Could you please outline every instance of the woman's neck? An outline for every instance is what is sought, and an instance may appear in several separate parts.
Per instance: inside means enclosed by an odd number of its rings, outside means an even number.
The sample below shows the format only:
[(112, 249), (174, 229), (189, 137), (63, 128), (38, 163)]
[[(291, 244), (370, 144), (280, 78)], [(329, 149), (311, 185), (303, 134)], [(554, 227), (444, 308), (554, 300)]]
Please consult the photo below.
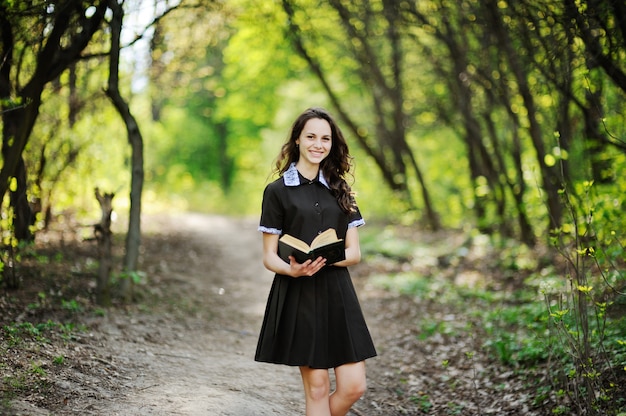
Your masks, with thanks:
[(309, 180), (313, 180), (317, 179), (319, 172), (319, 164), (310, 164), (302, 163), (300, 161), (296, 163), (296, 167), (300, 174)]

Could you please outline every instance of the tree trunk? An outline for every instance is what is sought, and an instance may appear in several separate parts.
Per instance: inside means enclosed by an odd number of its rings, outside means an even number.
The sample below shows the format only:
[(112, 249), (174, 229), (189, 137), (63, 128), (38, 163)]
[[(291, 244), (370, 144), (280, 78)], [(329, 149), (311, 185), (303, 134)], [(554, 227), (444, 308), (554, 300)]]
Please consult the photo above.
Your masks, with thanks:
[(136, 274), (139, 255), (141, 236), (141, 200), (144, 177), (143, 162), (143, 139), (138, 125), (127, 103), (120, 94), (119, 87), (119, 71), (120, 37), (124, 15), (123, 5), (114, 0), (110, 0), (110, 7), (112, 11), (111, 23), (111, 44), (109, 74), (107, 94), (126, 125), (128, 140), (131, 147), (131, 180), (130, 207), (128, 229), (126, 239), (126, 246), (124, 262), (124, 274), (126, 278), (122, 280), (121, 289), (123, 298), (128, 302), (132, 297), (132, 277)]
[[(0, 201), (4, 200), (14, 177), (18, 186), (12, 191), (10, 201), (15, 213), (16, 237), (27, 240), (33, 238), (28, 227), (32, 221), (32, 213), (27, 199), (26, 170), (22, 155), (39, 114), (42, 93), (46, 84), (55, 79), (71, 64), (76, 61), (100, 26), (106, 10), (105, 0), (99, 2), (94, 7), (79, 1), (71, 0), (63, 7), (54, 8), (46, 17), (52, 19), (47, 23), (45, 37), (41, 41), (41, 49), (37, 52), (33, 76), (26, 83), (16, 80), (12, 84), (11, 75), (18, 69), (13, 68), (14, 61), (13, 57), (15, 38), (13, 31), (17, 29), (8, 17), (14, 11), (13, 6), (6, 2), (0, 2), (0, 98), (2, 117), (2, 149), (3, 163), (0, 169)], [(92, 13), (86, 13), (87, 7), (93, 7)], [(73, 32), (70, 37), (67, 32)]]
[(23, 158), (20, 156), (15, 176), (14, 176), (16, 184), (15, 190), (10, 190), (10, 201), (14, 211), (13, 224), (13, 230), (15, 238), (20, 242), (30, 242), (34, 240), (34, 235), (30, 227), (35, 223), (34, 214), (29, 203), (27, 193), (27, 187), (26, 168)]
[(507, 60), (516, 81), (519, 93), (522, 99), (527, 112), (528, 132), (536, 154), (536, 159), (540, 169), (542, 187), (546, 195), (546, 203), (549, 220), (548, 231), (559, 227), (562, 221), (563, 209), (559, 198), (560, 179), (553, 168), (549, 167), (546, 163), (546, 152), (534, 98), (528, 82), (527, 75), (524, 71), (524, 65), (519, 56), (519, 52), (515, 48), (506, 29), (503, 25), (495, 1), (493, 4), (487, 4), (485, 9), (490, 13), (490, 22), (497, 38), (498, 44)]
[[(432, 203), (424, 176), (406, 138), (406, 133), (409, 123), (404, 110), (405, 91), (403, 85), (403, 53), (401, 42), (401, 33), (396, 26), (400, 19), (400, 8), (396, 1), (388, 0), (383, 1), (383, 15), (386, 20), (385, 29), (385, 41), (389, 46), (389, 51), (383, 51), (373, 45), (367, 22), (364, 27), (354, 24), (359, 18), (347, 4), (339, 0), (331, 0), (330, 5), (337, 13), (347, 37), (353, 40), (350, 50), (354, 59), (358, 64), (358, 75), (370, 96), (373, 119), (372, 123), (376, 133), (374, 139), (365, 135), (363, 131), (351, 117), (327, 79), (327, 75), (319, 61), (315, 59), (305, 46), (303, 33), (296, 21), (294, 2), (287, 0), (282, 0), (283, 8), (289, 17), (289, 28), (296, 51), (305, 59), (314, 75), (319, 79), (338, 115), (366, 152), (376, 163), (386, 183), (393, 191), (397, 191), (410, 209), (414, 209), (415, 205), (409, 184), (410, 169), (413, 169), (414, 177), (419, 185), (424, 204), (424, 221), (433, 229), (440, 229), (440, 221)], [(370, 21), (377, 14), (368, 5), (363, 12), (368, 17), (363, 20)]]
[(607, 148), (609, 141), (604, 137), (605, 133), (603, 131), (604, 105), (602, 101), (602, 84), (598, 82), (594, 86), (593, 91), (587, 90), (586, 95), (587, 106), (583, 112), (584, 118), (584, 128), (586, 143), (586, 148), (589, 155), (592, 177), (596, 183), (613, 183), (612, 160), (608, 155)]
[[(0, 170), (0, 201), (2, 201), (9, 188), (10, 179), (16, 175), (19, 163), (38, 116), (41, 103), (41, 95), (46, 84), (59, 76), (66, 68), (80, 57), (80, 53), (85, 49), (95, 32), (99, 30), (106, 10), (106, 0), (102, 0), (96, 3), (92, 13), (87, 13), (85, 8), (93, 6), (79, 4), (72, 7), (60, 7), (54, 10), (53, 21), (48, 24), (49, 30), (38, 54), (33, 77), (20, 89), (17, 80), (15, 87), (11, 85), (11, 72), (13, 64), (14, 41), (11, 24), (5, 17), (6, 9), (5, 1), (0, 4), (1, 47), (2, 57), (0, 61), (0, 98), (5, 111), (5, 99), (10, 99), (10, 92), (16, 93), (21, 100), (21, 107), (2, 112), (3, 124), (2, 144), (3, 164)], [(76, 33), (68, 44), (68, 31)]]
[[(591, 64), (590, 68), (601, 67), (614, 84), (626, 94), (626, 73), (623, 67), (624, 62), (622, 53), (625, 47), (626, 29), (626, 6), (623, 1), (616, 0), (612, 1), (598, 0), (582, 2), (579, 10), (578, 2), (574, 0), (565, 0), (566, 19), (571, 22), (575, 22), (578, 29), (578, 36), (585, 43), (588, 64)], [(603, 28), (613, 26), (607, 22), (614, 21), (614, 28), (611, 33), (601, 35)], [(608, 49), (599, 39), (609, 36)], [(606, 13), (599, 12), (606, 7)]]
[(223, 189), (227, 192), (231, 190), (234, 166), (233, 158), (228, 153), (228, 126), (226, 122), (217, 122), (214, 126), (216, 133), (216, 137), (218, 146), (220, 181)]
[(113, 193), (109, 193), (101, 194), (100, 190), (96, 187), (95, 194), (101, 209), (101, 219), (99, 223), (95, 225), (94, 233), (98, 245), (99, 263), (96, 292), (96, 301), (98, 305), (107, 306), (111, 305), (110, 287), (110, 277), (112, 266), (112, 245), (111, 218)]

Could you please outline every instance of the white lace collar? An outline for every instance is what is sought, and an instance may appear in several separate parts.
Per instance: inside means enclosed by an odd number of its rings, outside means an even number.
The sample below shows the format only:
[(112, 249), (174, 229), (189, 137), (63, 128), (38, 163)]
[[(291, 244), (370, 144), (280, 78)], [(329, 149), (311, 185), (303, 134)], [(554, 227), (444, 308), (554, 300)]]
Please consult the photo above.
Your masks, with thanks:
[[(285, 186), (298, 186), (301, 184), (300, 177), (299, 173), (296, 167), (295, 162), (292, 162), (288, 169), (283, 175), (283, 179)], [(320, 168), (318, 179), (321, 184), (323, 184), (326, 188), (330, 189), (328, 183), (324, 177), (322, 172)]]

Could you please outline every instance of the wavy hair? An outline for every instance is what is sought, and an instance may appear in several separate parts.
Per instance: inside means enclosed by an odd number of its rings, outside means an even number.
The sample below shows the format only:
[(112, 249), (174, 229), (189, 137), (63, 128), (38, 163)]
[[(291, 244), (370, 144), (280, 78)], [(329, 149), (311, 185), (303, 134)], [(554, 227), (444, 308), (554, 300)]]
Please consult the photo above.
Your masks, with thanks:
[(292, 125), (288, 139), (283, 145), (275, 163), (274, 173), (282, 175), (292, 163), (298, 162), (300, 156), (296, 141), (299, 137), (306, 123), (311, 119), (324, 119), (330, 124), (332, 144), (329, 154), (320, 164), (320, 168), (342, 210), (347, 213), (354, 212), (356, 208), (355, 198), (350, 186), (346, 180), (346, 175), (352, 175), (352, 157), (349, 153), (348, 146), (341, 130), (330, 114), (324, 108), (309, 108), (299, 115)]

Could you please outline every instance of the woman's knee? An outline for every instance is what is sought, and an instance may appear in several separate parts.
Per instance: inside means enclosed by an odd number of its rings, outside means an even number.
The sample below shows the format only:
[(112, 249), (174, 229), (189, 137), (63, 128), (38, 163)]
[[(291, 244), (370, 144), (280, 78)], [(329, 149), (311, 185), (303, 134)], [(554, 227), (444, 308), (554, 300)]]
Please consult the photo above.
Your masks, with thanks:
[(367, 387), (364, 363), (349, 364), (336, 369), (337, 379), (337, 392), (344, 397), (354, 401), (358, 400), (365, 392)]
[(348, 398), (355, 402), (362, 397), (366, 390), (367, 384), (365, 378), (351, 379), (348, 383), (342, 383), (341, 388), (342, 391), (339, 393)]
[(305, 394), (313, 400), (327, 400), (330, 394), (330, 388), (328, 384), (312, 384), (309, 385)]
[(319, 370), (315, 371), (304, 371), (302, 374), (304, 383), (305, 393), (311, 400), (317, 400), (328, 399), (330, 392), (330, 382), (328, 372), (323, 370)]

